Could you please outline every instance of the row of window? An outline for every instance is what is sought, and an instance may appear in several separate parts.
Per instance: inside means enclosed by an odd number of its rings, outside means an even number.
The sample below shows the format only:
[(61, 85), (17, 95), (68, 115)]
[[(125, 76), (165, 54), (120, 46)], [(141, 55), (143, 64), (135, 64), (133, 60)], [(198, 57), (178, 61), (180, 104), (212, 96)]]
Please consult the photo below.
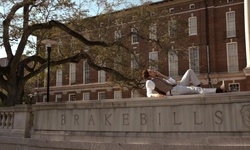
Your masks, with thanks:
[[(228, 42), (230, 43), (226, 43), (227, 57), (227, 68), (228, 72), (238, 72), (239, 70), (238, 53), (238, 46), (237, 42)], [(200, 60), (199, 47), (197, 46), (192, 46), (194, 47), (189, 47), (189, 68), (193, 69), (198, 75), (200, 72)], [(169, 51), (168, 56), (168, 60), (169, 76), (178, 76), (178, 65), (179, 61), (178, 56), (178, 51), (173, 48)], [(69, 68), (69, 85), (72, 85), (77, 84), (76, 81), (76, 64), (74, 63), (70, 63)], [(149, 63), (152, 68), (153, 69), (158, 70), (158, 51), (153, 51), (149, 53)], [(90, 69), (89, 65), (85, 62), (84, 61), (83, 68), (83, 84), (87, 84), (90, 83)], [(58, 69), (56, 73), (56, 86), (62, 86), (63, 77), (63, 73), (62, 69)], [(139, 59), (139, 54), (136, 54), (132, 57), (131, 62), (131, 69), (135, 69), (139, 67), (138, 61)], [(98, 83), (102, 83), (106, 82), (106, 78), (105, 71), (101, 70), (99, 71), (98, 72)]]
[[(171, 7), (170, 9), (169, 7), (167, 11), (166, 9), (162, 10), (163, 14), (165, 12), (169, 12), (167, 13), (171, 14), (175, 13), (175, 8)], [(115, 26), (116, 25), (121, 25), (123, 23), (121, 18), (117, 19), (114, 21)], [(196, 8), (196, 4), (189, 4), (189, 9), (191, 10)], [(155, 12), (151, 12), (150, 15), (150, 16), (154, 16), (157, 14)], [(137, 18), (136, 16), (132, 16), (132, 20), (134, 21), (138, 19)], [(227, 0), (227, 3), (231, 3), (234, 1), (232, 0)], [(100, 23), (100, 27), (103, 27), (103, 23)], [(221, 1), (220, 2), (221, 4)]]
[[(195, 4), (189, 4), (189, 9), (195, 9), (196, 8)], [(169, 12), (168, 10), (169, 13), (174, 13), (174, 8), (169, 8)], [(232, 3), (234, 1), (232, 0), (227, 0), (227, 3)]]
[[(238, 56), (238, 47), (237, 42), (230, 42), (226, 44), (227, 54), (227, 67), (228, 72), (237, 72), (239, 71)], [(200, 72), (200, 65), (199, 51), (199, 47), (195, 46), (191, 47), (189, 47), (189, 68), (193, 69), (198, 75)], [(175, 51), (172, 47), (172, 49), (168, 54), (168, 60), (169, 76), (178, 76), (178, 52), (177, 50)], [(154, 52), (150, 52), (149, 54), (149, 58), (152, 69), (158, 70), (158, 64), (157, 66), (158, 58), (158, 52), (156, 51)]]
[[(226, 37), (229, 38), (236, 37), (236, 24), (235, 15), (235, 11), (228, 10), (230, 11), (226, 12)], [(197, 35), (198, 33), (197, 22), (197, 16), (193, 16), (193, 14), (190, 15), (192, 16), (188, 18), (189, 36)], [(168, 22), (168, 32), (170, 37), (174, 37), (176, 34), (177, 29), (175, 20), (172, 20)], [(157, 38), (157, 24), (152, 24), (149, 28), (149, 39), (154, 40), (158, 39)], [(131, 37), (131, 44), (137, 44), (139, 43), (137, 33), (138, 32), (136, 28), (134, 27), (135, 28), (131, 28), (131, 32), (133, 33)], [(115, 40), (117, 40), (122, 37), (122, 35), (121, 30), (117, 30), (116, 32), (115, 30), (114, 36)]]
[[(114, 91), (114, 99), (122, 99), (122, 91)], [(72, 93), (68, 94), (68, 101), (74, 101), (78, 100), (76, 99), (76, 95), (75, 93)], [(84, 92), (82, 95), (82, 100), (90, 100), (90, 92)], [(106, 99), (106, 93), (104, 92), (98, 92), (98, 100), (101, 100)], [(141, 97), (141, 96), (138, 90), (133, 91), (131, 93), (131, 97), (135, 98), (140, 97)], [(56, 94), (55, 97), (55, 102), (61, 102), (62, 100), (62, 94)], [(47, 96), (48, 95), (43, 95), (43, 102), (46, 102)]]
[[(72, 93), (68, 94), (68, 101), (76, 101), (76, 95), (75, 93)], [(82, 101), (83, 100), (90, 100), (90, 94), (89, 92), (87, 93), (83, 93)], [(106, 99), (105, 98), (105, 92), (98, 92), (98, 100)], [(56, 94), (55, 97), (55, 102), (61, 102), (62, 100), (62, 94)], [(46, 102), (47, 96), (48, 95), (43, 95), (43, 102)], [(116, 90), (114, 94), (118, 92)], [(121, 93), (120, 90), (119, 92)], [(115, 97), (114, 98), (115, 100)]]
[[(236, 92), (240, 91), (240, 84), (238, 83), (230, 83), (228, 84), (229, 86), (229, 92)], [(122, 99), (122, 91), (114, 91), (114, 99)], [(78, 100), (76, 98), (76, 94), (74, 93), (70, 93), (68, 96), (68, 101), (74, 101)], [(135, 90), (131, 92), (131, 96), (132, 98), (136, 98), (141, 97), (140, 93), (138, 93), (140, 92)], [(101, 100), (106, 99), (106, 93), (104, 92), (98, 92), (98, 100)], [(82, 100), (90, 100), (90, 93), (88, 92), (86, 92), (82, 94)], [(62, 100), (62, 94), (56, 94), (55, 97), (55, 102), (61, 102)], [(43, 102), (46, 102), (47, 95), (43, 95)]]
[[(76, 63), (70, 63), (69, 66), (69, 85), (72, 85), (77, 84), (76, 81), (76, 72), (77, 68), (76, 67)], [(89, 65), (85, 62), (84, 61), (83, 67), (84, 71), (83, 72), (83, 84), (87, 84), (90, 83), (90, 69)], [(56, 86), (62, 86), (63, 77), (63, 73), (62, 69), (58, 69), (56, 72)], [(101, 70), (99, 71), (98, 72), (98, 83), (102, 83), (106, 82), (106, 78), (105, 71)], [(44, 83), (46, 83), (45, 81)], [(44, 86), (46, 86), (45, 84)], [(46, 78), (45, 79), (46, 81)]]

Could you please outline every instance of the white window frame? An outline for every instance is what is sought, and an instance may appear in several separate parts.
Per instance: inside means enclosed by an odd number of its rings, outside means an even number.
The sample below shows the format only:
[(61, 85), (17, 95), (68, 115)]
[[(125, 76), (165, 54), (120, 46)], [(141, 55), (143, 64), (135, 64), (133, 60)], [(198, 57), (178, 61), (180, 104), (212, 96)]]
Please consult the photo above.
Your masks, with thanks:
[(139, 43), (138, 38), (137, 32), (138, 34), (138, 32), (136, 28), (134, 27), (132, 28), (131, 29), (132, 34), (131, 37), (131, 44), (138, 44)]
[(149, 59), (150, 69), (157, 70), (158, 70), (158, 59), (159, 61), (158, 54), (159, 56), (158, 51), (151, 51), (153, 52), (149, 52)]
[(121, 30), (116, 30), (114, 34), (114, 37), (115, 41), (119, 40), (121, 37)]
[(236, 37), (236, 22), (235, 15), (235, 11), (230, 11), (226, 12), (226, 28), (227, 38)]
[(197, 17), (196, 16), (192, 16), (188, 18), (189, 30), (189, 36), (197, 35)]
[(189, 47), (189, 68), (193, 70), (196, 74), (199, 74), (200, 72), (200, 64), (199, 51), (199, 47), (197, 46), (192, 46), (194, 47)]
[(157, 24), (152, 24), (149, 28), (149, 39), (152, 40), (157, 40)]
[(62, 69), (57, 69), (56, 74), (56, 86), (62, 86)]
[(98, 36), (100, 41), (104, 41), (104, 37), (103, 33), (100, 33)]
[(106, 74), (104, 70), (99, 70), (98, 73), (98, 83), (102, 83), (106, 82)]
[(133, 21), (137, 20), (138, 17), (136, 16), (132, 16), (131, 20), (132, 18), (132, 22)]
[(119, 64), (122, 62), (122, 58), (121, 57), (123, 56), (119, 56), (118, 54), (118, 56), (114, 58), (114, 69), (117, 70), (122, 70), (122, 65)]
[(131, 98), (137, 98), (141, 97), (140, 93), (138, 89), (134, 89), (136, 90), (132, 90), (131, 93)]
[(131, 69), (138, 69), (139, 67), (139, 61), (138, 63), (139, 59), (139, 54), (133, 54), (135, 55), (131, 55)]
[(121, 18), (115, 20), (115, 25), (121, 25), (123, 23)]
[(174, 8), (169, 8), (169, 13), (172, 14), (174, 13)]
[(228, 86), (230, 92), (240, 92), (240, 83), (229, 83)]
[(168, 62), (169, 72), (169, 76), (176, 77), (174, 76), (178, 76), (178, 52), (176, 51), (169, 51), (168, 54)]
[(189, 9), (195, 9), (195, 4), (190, 4), (189, 7)]
[[(238, 43), (236, 42), (228, 42), (230, 43), (226, 43), (227, 53), (227, 62), (228, 72), (238, 72), (239, 70), (238, 54)], [(231, 46), (233, 47), (230, 47)]]
[(84, 92), (83, 94), (83, 98), (81, 99), (86, 100), (90, 100), (90, 92)]
[(122, 91), (118, 90), (120, 91), (114, 91), (114, 99), (122, 99)]
[(100, 28), (103, 28), (104, 27), (104, 23), (102, 21), (99, 25)]
[(74, 93), (69, 93), (68, 97), (68, 101), (76, 101), (76, 94)]
[(76, 84), (76, 63), (70, 63), (69, 66), (70, 64), (69, 71), (69, 84), (72, 85)]
[(176, 20), (170, 20), (172, 21), (168, 21), (168, 31), (169, 37), (175, 37), (177, 32)]
[[(106, 93), (105, 92), (98, 92), (98, 100), (103, 100), (103, 99), (106, 99)], [(104, 96), (104, 98), (102, 96)], [(103, 94), (103, 95), (102, 94)]]
[(85, 60), (83, 63), (83, 84), (89, 84), (90, 82), (90, 68), (87, 62)]
[[(62, 94), (57, 94), (55, 95), (55, 102), (61, 102), (62, 101)], [(59, 99), (60, 99), (60, 100)], [(59, 101), (58, 101), (59, 100)]]
[(43, 95), (42, 98), (44, 103), (45, 102), (47, 101), (47, 95)]

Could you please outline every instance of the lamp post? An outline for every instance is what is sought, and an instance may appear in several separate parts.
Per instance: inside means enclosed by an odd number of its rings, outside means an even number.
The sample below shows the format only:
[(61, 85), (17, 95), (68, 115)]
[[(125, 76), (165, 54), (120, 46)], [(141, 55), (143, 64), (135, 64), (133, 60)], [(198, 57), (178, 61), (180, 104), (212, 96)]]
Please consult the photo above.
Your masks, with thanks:
[(204, 0), (205, 8), (205, 20), (206, 36), (206, 44), (207, 60), (207, 71), (208, 85), (209, 87), (213, 86), (211, 84), (210, 72), (211, 74), (210, 59), (210, 54), (209, 39), (209, 22), (208, 9), (208, 5), (207, 0)]
[(49, 102), (50, 90), (49, 91), (50, 85), (50, 62), (51, 48), (52, 45), (57, 43), (56, 41), (49, 39), (44, 39), (46, 40), (42, 40), (42, 43), (46, 45), (47, 53), (48, 57), (47, 58), (48, 67), (47, 68), (47, 97), (46, 102)]

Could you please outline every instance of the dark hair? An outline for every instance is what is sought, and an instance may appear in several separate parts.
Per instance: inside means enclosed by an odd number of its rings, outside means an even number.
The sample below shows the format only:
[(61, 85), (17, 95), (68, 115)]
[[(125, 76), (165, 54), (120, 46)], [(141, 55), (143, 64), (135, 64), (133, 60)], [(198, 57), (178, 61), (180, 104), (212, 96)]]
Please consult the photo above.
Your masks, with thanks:
[(148, 70), (146, 69), (145, 68), (142, 72), (142, 76), (144, 79), (148, 79), (150, 75), (149, 74)]

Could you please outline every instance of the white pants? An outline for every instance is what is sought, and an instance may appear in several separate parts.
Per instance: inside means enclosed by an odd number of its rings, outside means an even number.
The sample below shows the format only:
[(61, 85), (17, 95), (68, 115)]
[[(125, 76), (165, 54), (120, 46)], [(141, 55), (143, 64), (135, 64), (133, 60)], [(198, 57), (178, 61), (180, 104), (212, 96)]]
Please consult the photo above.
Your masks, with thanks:
[[(180, 84), (175, 85), (171, 91), (172, 95), (183, 95), (194, 94), (211, 93), (216, 93), (216, 88), (207, 88), (195, 87), (200, 84), (202, 84), (201, 83), (196, 75), (192, 69), (190, 69), (186, 71), (186, 72), (183, 76), (179, 83)], [(194, 86), (189, 86), (191, 84)]]
[(201, 83), (197, 76), (192, 69), (188, 69), (185, 74), (184, 74), (182, 78), (179, 82), (180, 85), (185, 86), (190, 86), (188, 85), (193, 84), (195, 86), (200, 85), (198, 84), (202, 84)]
[(179, 84), (174, 87), (173, 88), (171, 91), (172, 95), (182, 95), (195, 94), (210, 93), (216, 93), (216, 88), (206, 88), (191, 86), (183, 86)]

